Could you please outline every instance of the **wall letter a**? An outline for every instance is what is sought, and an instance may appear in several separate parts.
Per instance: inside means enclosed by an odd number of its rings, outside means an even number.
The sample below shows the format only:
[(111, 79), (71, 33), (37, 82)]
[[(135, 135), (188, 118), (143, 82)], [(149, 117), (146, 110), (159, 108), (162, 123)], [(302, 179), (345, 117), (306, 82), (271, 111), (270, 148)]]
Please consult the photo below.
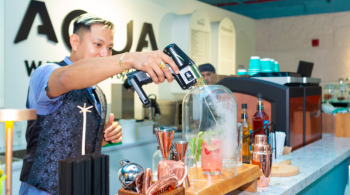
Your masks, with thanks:
[(21, 41), (26, 40), (29, 34), (31, 28), (33, 24), (36, 15), (38, 12), (41, 19), (43, 25), (39, 26), (38, 27), (38, 33), (47, 35), (47, 38), (52, 41), (56, 43), (58, 43), (57, 37), (56, 36), (47, 10), (44, 2), (36, 1), (30, 1), (29, 7), (28, 8), (23, 19), (20, 27), (16, 37), (14, 43), (17, 43)]
[(158, 48), (156, 42), (155, 36), (153, 30), (152, 24), (148, 23), (144, 23), (142, 29), (139, 40), (136, 50), (137, 51), (142, 51), (143, 47), (147, 47), (148, 45), (148, 41), (145, 40), (147, 35), (148, 34), (149, 34), (150, 42), (151, 42), (152, 50), (158, 50)]

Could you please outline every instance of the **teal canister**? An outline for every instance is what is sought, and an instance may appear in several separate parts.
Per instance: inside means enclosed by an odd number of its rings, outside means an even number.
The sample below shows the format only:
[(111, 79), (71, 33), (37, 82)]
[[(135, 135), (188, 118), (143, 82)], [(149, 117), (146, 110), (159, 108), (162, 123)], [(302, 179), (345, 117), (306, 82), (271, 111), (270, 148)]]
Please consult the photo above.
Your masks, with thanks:
[(280, 72), (279, 66), (279, 62), (277, 61), (274, 62), (275, 64), (274, 68), (275, 67), (274, 71), (276, 72)]
[(260, 62), (261, 66), (261, 72), (273, 72), (271, 61), (271, 59), (269, 58), (263, 58), (263, 60), (262, 58)]

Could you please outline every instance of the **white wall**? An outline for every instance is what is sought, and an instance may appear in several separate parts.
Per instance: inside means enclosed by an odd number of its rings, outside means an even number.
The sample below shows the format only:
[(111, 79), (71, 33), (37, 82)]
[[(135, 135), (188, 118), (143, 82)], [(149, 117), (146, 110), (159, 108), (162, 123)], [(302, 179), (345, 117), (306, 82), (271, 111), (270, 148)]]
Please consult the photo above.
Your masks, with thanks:
[[(251, 51), (254, 52), (255, 32), (255, 21), (251, 19), (216, 7), (196, 1), (178, 0), (126, 0), (68, 0), (54, 1), (44, 0), (47, 9), (58, 41), (58, 44), (48, 40), (46, 36), (38, 34), (38, 27), (43, 23), (38, 15), (37, 15), (26, 40), (13, 44), (26, 11), (31, 0), (0, 0), (0, 108), (2, 107), (1, 102), (2, 97), (4, 97), (4, 108), (13, 109), (24, 109), (27, 95), (29, 80), (24, 61), (28, 60), (30, 65), (34, 60), (37, 66), (39, 61), (43, 62), (41, 63), (62, 61), (64, 57), (69, 55), (69, 51), (66, 47), (63, 42), (61, 31), (61, 26), (64, 18), (69, 12), (77, 9), (81, 9), (101, 16), (109, 19), (116, 25), (116, 31), (114, 41), (115, 45), (113, 49), (120, 50), (126, 45), (126, 28), (129, 21), (133, 20), (133, 43), (131, 51), (135, 51), (139, 38), (143, 23), (152, 23), (158, 47), (161, 50), (172, 41), (168, 39), (171, 33), (171, 28), (167, 28), (167, 22), (171, 21), (176, 15), (190, 14), (198, 8), (206, 12), (211, 22), (219, 21), (226, 16), (231, 19), (237, 31), (246, 33), (246, 40), (252, 44)], [(162, 99), (181, 99), (185, 94), (171, 94), (167, 83), (159, 86), (152, 84), (145, 86), (146, 94), (154, 93), (157, 95), (162, 94)], [(121, 80), (113, 79), (108, 79), (99, 84), (105, 92), (109, 109), (111, 105), (111, 83), (121, 83)], [(25, 138), (26, 120), (18, 123), (17, 127), (22, 129), (22, 133), (21, 138), (14, 137), (22, 140), (14, 142), (25, 144)], [(140, 116), (141, 106), (139, 98), (135, 95), (136, 112)], [(3, 129), (3, 124), (0, 123), (0, 143), (4, 143)], [(248, 59), (237, 56), (236, 61), (240, 60), (248, 62)], [(145, 51), (150, 50), (150, 42), (149, 47), (142, 49)], [(241, 41), (242, 46), (246, 45), (246, 41)], [(241, 46), (237, 45), (238, 51)]]
[[(190, 14), (198, 8), (206, 12), (211, 22), (218, 21), (225, 17), (230, 18), (233, 22), (237, 31), (244, 32), (247, 36), (247, 40), (254, 45), (250, 48), (254, 51), (255, 31), (255, 21), (251, 19), (216, 7), (196, 1), (176, 0), (161, 1), (155, 0), (130, 0), (126, 1), (118, 0), (102, 0), (97, 3), (93, 0), (68, 0), (54, 1), (44, 0), (47, 9), (58, 41), (58, 44), (48, 40), (46, 35), (38, 35), (38, 26), (42, 24), (41, 20), (38, 14), (35, 19), (27, 39), (14, 45), (14, 41), (30, 1), (26, 0), (10, 1), (12, 0), (1, 0), (5, 2), (5, 17), (5, 28), (0, 28), (0, 58), (5, 59), (5, 71), (1, 71), (1, 60), (0, 60), (0, 108), (1, 106), (1, 79), (5, 79), (5, 103), (4, 108), (9, 108), (24, 109), (25, 105), (28, 88), (29, 80), (25, 66), (24, 60), (28, 60), (30, 65), (33, 60), (37, 65), (40, 60), (44, 63), (48, 61), (54, 62), (61, 61), (65, 56), (69, 55), (69, 51), (64, 44), (61, 32), (61, 26), (64, 18), (71, 10), (81, 9), (101, 16), (109, 19), (116, 25), (116, 31), (114, 39), (115, 44), (114, 49), (121, 50), (126, 45), (126, 28), (129, 21), (133, 20), (133, 42), (131, 51), (135, 51), (141, 31), (144, 22), (151, 23), (154, 31), (158, 47), (161, 50), (171, 42), (170, 35), (173, 32), (167, 26), (175, 16), (185, 14)], [(160, 87), (154, 84), (147, 85), (145, 88), (147, 94), (153, 93), (165, 99), (179, 100), (183, 98), (184, 94), (174, 94), (170, 93), (168, 84), (163, 83)], [(111, 105), (111, 83), (122, 83), (115, 78), (105, 80), (99, 84), (105, 92), (109, 109)], [(135, 94), (136, 117), (140, 118), (142, 108), (138, 96)], [(5, 52), (1, 52), (1, 30), (5, 29)], [(25, 120), (21, 125), (23, 129), (22, 142), (25, 143), (24, 136), (26, 125)], [(151, 50), (151, 45), (149, 42), (149, 47), (142, 50), (147, 51)], [(238, 54), (236, 60), (242, 60)], [(0, 2), (0, 9), (4, 4)], [(244, 41), (239, 43), (245, 45)], [(238, 44), (236, 48), (241, 48)], [(1, 73), (6, 73), (3, 77)], [(6, 55), (2, 58), (1, 55)]]
[[(171, 41), (170, 34), (171, 32), (166, 29), (171, 29), (171, 21), (175, 18), (177, 14), (180, 15), (190, 14), (199, 9), (205, 11), (208, 17), (211, 22), (217, 22), (221, 20), (226, 17), (230, 19), (233, 22), (236, 32), (243, 32), (246, 36), (242, 38), (236, 36), (236, 66), (239, 64), (244, 64), (248, 69), (249, 61), (249, 56), (254, 55), (255, 47), (255, 20), (232, 12), (197, 1), (185, 1), (187, 0), (173, 1), (151, 0), (164, 8), (172, 11), (163, 16), (161, 23), (162, 28), (158, 31), (169, 31), (163, 34), (159, 32), (159, 48), (164, 48)], [(185, 94), (176, 94), (170, 93), (171, 89), (170, 84), (164, 83), (159, 86), (159, 95), (160, 99), (179, 100), (183, 98)], [(211, 58), (217, 58), (218, 53), (211, 53)], [(246, 51), (250, 54), (246, 55), (242, 55), (242, 51)], [(218, 45), (213, 42), (218, 40), (211, 40), (213, 45)], [(243, 50), (240, 48), (244, 48)]]
[[(350, 12), (341, 12), (337, 13), (312, 15), (256, 20), (256, 55), (263, 57), (269, 57), (273, 58), (279, 62), (281, 71), (296, 71), (300, 60), (315, 62), (312, 77), (322, 78), (322, 84), (332, 81), (338, 80), (338, 78), (350, 77)], [(311, 39), (319, 39), (319, 47), (312, 47)]]
[[(241, 15), (207, 4), (197, 1), (180, 0), (176, 1), (152, 0), (167, 9), (172, 10), (172, 12), (179, 14), (179, 15), (192, 13), (194, 10), (199, 9), (205, 11), (208, 15), (210, 22), (216, 22), (220, 21), (225, 17), (229, 18), (233, 22), (236, 33), (241, 32), (246, 33), (247, 41), (243, 40), (239, 42), (239, 38), (240, 37), (236, 36), (236, 65), (240, 63), (248, 66), (249, 62), (249, 58), (247, 59), (244, 57), (237, 55), (241, 47), (246, 48), (247, 44), (251, 49), (250, 53), (254, 56), (255, 46), (255, 20), (251, 18)], [(159, 46), (164, 46), (163, 44)]]

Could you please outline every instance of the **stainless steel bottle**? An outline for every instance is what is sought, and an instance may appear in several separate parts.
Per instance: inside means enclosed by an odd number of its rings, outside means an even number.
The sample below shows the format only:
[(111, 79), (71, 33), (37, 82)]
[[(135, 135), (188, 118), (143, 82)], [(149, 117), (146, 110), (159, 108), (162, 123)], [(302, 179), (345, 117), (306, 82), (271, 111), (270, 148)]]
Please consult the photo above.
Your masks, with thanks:
[(255, 136), (255, 141), (253, 145), (253, 151), (251, 151), (252, 155), (251, 162), (251, 164), (258, 165), (263, 173), (263, 174), (258, 180), (258, 187), (266, 187), (269, 185), (270, 177), (271, 177), (272, 159), (271, 145), (267, 143), (267, 136), (264, 134), (258, 134), (256, 135)]

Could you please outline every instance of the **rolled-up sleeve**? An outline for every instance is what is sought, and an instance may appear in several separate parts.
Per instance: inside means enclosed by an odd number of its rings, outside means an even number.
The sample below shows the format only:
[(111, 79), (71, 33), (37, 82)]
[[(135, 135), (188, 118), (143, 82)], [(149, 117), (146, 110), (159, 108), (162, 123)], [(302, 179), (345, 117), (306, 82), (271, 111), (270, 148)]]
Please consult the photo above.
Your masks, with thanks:
[(58, 97), (52, 99), (48, 97), (46, 92), (45, 89), (47, 86), (50, 76), (54, 70), (60, 67), (59, 65), (51, 63), (47, 63), (49, 64), (44, 64), (40, 66), (35, 70), (31, 76), (30, 80), (29, 89), (29, 94), (28, 98), (29, 108), (36, 109), (37, 109), (37, 114), (42, 115), (46, 115), (50, 114), (55, 111), (60, 107), (63, 102), (64, 94)]

